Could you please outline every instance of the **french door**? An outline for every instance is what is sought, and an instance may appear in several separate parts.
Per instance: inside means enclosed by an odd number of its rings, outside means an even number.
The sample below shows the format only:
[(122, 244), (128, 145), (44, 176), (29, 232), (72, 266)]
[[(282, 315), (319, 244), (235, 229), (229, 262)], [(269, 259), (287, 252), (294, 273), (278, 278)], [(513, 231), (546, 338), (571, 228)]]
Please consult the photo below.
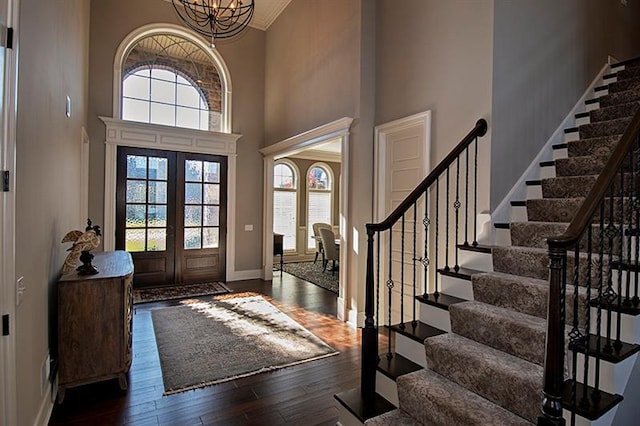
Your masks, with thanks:
[(134, 288), (213, 281), (224, 281), (226, 272), (225, 252), (226, 230), (226, 157), (126, 147), (119, 147), (117, 165), (116, 215), (116, 248), (129, 251), (134, 261)]

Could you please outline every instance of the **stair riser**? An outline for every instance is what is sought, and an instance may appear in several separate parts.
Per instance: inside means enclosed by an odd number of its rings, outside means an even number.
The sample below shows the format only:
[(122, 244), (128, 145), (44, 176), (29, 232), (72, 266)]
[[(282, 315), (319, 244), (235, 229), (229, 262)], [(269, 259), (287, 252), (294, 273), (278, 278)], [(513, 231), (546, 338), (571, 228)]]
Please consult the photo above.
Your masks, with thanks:
[(580, 135), (579, 131), (574, 131), (570, 132), (566, 132), (565, 134), (564, 141), (566, 143), (574, 141), (578, 141), (580, 139)]
[(563, 158), (568, 158), (569, 154), (568, 148), (554, 148), (553, 151), (553, 160), (555, 160)]
[[(425, 304), (420, 304), (420, 321), (444, 331), (450, 332), (451, 330), (449, 312), (446, 310), (433, 306)], [(411, 361), (418, 362), (413, 360)]]
[(338, 413), (339, 423), (342, 426), (362, 426), (363, 424), (358, 418), (351, 413), (348, 409), (338, 402), (334, 400), (334, 405), (337, 409)]
[[(640, 316), (637, 317), (623, 314), (621, 320), (621, 334), (620, 339), (627, 343), (640, 344)], [(607, 331), (608, 319), (605, 309), (602, 313), (600, 332), (602, 336), (607, 336)], [(591, 308), (591, 333), (595, 333), (597, 329), (597, 308)], [(612, 312), (611, 321), (611, 334), (612, 338), (615, 338), (617, 331), (617, 315)]]
[[(576, 416), (575, 426), (610, 426), (614, 425), (615, 414), (616, 414), (618, 407), (616, 406), (611, 410), (606, 413), (598, 419), (592, 421), (582, 417)], [(571, 425), (571, 412), (567, 410), (563, 410), (563, 417), (566, 421), (566, 425)]]
[(376, 392), (387, 400), (398, 408), (399, 404), (396, 382), (380, 372), (376, 372)]
[(539, 199), (543, 198), (543, 194), (542, 187), (541, 185), (527, 185), (526, 192), (526, 196), (527, 200)]
[[(600, 361), (600, 374), (599, 383), (600, 389), (606, 392), (614, 394), (624, 394), (625, 388), (628, 382), (633, 367), (638, 355), (636, 354), (618, 363), (614, 364), (606, 361)], [(580, 383), (585, 383), (584, 378), (584, 361), (585, 359), (583, 354), (578, 354), (577, 361), (577, 378)], [(596, 362), (594, 358), (589, 358), (589, 379), (588, 384), (595, 387), (595, 372)]]
[(424, 355), (424, 345), (399, 333), (395, 333), (396, 342), (395, 345), (395, 352), (402, 356), (423, 367), (426, 368), (426, 359)]
[(453, 296), (461, 298), (467, 300), (473, 300), (473, 290), (470, 281), (465, 279), (448, 276), (439, 274), (440, 284), (440, 288), (443, 293)]
[(490, 253), (474, 252), (476, 251), (459, 250), (459, 256), (460, 264), (466, 268), (481, 271), (489, 272), (493, 271), (493, 267), (491, 255)]
[(528, 219), (526, 206), (512, 206), (511, 213), (511, 221), (514, 222), (526, 222)]
[(505, 229), (497, 228), (499, 229), (495, 229), (495, 245), (504, 246), (510, 246), (511, 244), (511, 240), (510, 231), (509, 229)]

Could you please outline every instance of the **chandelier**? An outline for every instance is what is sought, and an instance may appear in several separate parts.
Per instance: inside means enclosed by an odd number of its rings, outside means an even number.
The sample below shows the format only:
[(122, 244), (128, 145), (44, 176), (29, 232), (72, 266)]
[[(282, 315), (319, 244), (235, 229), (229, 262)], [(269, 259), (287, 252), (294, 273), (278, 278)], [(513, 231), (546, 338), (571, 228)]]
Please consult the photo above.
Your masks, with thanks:
[(211, 43), (213, 47), (216, 39), (220, 39), (232, 37), (242, 32), (248, 25), (254, 13), (254, 0), (172, 0), (172, 3), (177, 13), (186, 26), (199, 33), (211, 39)]

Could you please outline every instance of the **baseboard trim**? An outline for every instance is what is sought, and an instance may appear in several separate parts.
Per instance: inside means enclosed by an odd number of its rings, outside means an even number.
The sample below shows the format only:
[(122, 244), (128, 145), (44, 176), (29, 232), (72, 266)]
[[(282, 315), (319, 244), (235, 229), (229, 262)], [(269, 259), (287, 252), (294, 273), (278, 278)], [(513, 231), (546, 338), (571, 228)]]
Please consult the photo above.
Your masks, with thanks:
[(52, 413), (54, 405), (51, 395), (51, 386), (47, 386), (47, 390), (44, 395), (39, 409), (38, 414), (34, 422), (34, 426), (47, 426), (50, 420)]
[(511, 206), (511, 201), (518, 201), (526, 199), (526, 186), (525, 182), (528, 180), (539, 179), (539, 162), (553, 158), (553, 150), (552, 146), (556, 144), (564, 143), (564, 129), (570, 127), (574, 127), (575, 114), (584, 110), (584, 102), (589, 98), (593, 97), (593, 90), (601, 82), (603, 75), (607, 73), (610, 68), (609, 62), (604, 65), (580, 98), (548, 140), (537, 155), (512, 188), (494, 210), (491, 216), (494, 223), (497, 222), (510, 222)]
[(227, 276), (227, 282), (231, 282), (236, 281), (254, 279), (264, 279), (263, 272), (260, 268), (256, 270), (236, 271), (229, 272)]

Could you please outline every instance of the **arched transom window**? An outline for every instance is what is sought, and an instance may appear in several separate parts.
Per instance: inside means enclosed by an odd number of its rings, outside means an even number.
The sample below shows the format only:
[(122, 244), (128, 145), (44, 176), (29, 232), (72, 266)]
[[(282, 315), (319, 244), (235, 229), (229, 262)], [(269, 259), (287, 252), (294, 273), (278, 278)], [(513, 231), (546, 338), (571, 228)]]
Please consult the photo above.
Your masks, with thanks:
[[(315, 164), (310, 167), (307, 174), (307, 189), (308, 193), (307, 200), (307, 230), (312, 230), (313, 223), (332, 223), (332, 181), (329, 167), (323, 164)], [(315, 241), (313, 237), (313, 232), (309, 231), (309, 237), (307, 243), (307, 249), (313, 249), (315, 246)]]
[(274, 167), (274, 191), (273, 232), (284, 235), (283, 249), (291, 251), (296, 250), (297, 226), (297, 183), (296, 172), (294, 166), (287, 162), (277, 162)]
[(126, 120), (203, 130), (221, 131), (222, 101), (222, 90), (220, 77), (217, 69), (210, 56), (194, 43), (180, 36), (171, 34), (154, 34), (141, 39), (130, 49), (123, 63), (122, 68), (121, 119)]

